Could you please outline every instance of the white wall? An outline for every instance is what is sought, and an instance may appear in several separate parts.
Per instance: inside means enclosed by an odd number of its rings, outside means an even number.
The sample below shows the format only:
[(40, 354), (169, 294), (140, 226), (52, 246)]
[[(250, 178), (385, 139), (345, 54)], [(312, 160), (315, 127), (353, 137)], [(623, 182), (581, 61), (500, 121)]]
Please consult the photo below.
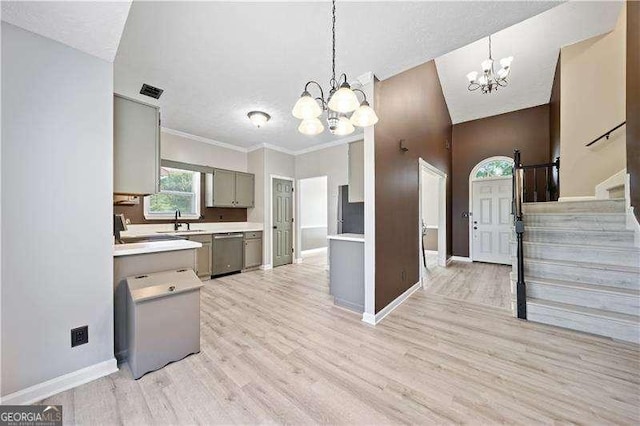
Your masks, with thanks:
[(424, 185), (422, 189), (423, 192), (422, 197), (422, 219), (427, 226), (437, 228), (439, 220), (439, 208), (438, 204), (439, 192), (439, 178), (423, 170), (421, 170)]
[[(86, 367), (105, 362), (115, 363), (113, 349), (112, 173), (112, 111), (113, 73), (112, 64), (51, 40), (2, 22), (2, 232), (2, 287), (1, 291), (2, 387), (1, 392), (4, 396)], [(75, 348), (70, 347), (70, 329), (83, 325), (89, 325), (89, 343)]]
[(240, 151), (226, 148), (188, 138), (163, 131), (161, 134), (161, 156), (163, 159), (237, 171), (247, 171), (247, 153)]
[(300, 210), (299, 222), (301, 227), (327, 227), (327, 216), (328, 212), (327, 205), (327, 180), (326, 176), (319, 177), (303, 179), (298, 182), (299, 202), (299, 212)]
[(264, 203), (265, 195), (264, 191), (265, 183), (265, 178), (264, 174), (265, 166), (265, 149), (258, 149), (248, 153), (247, 158), (247, 172), (255, 174), (255, 197), (254, 208), (248, 209), (247, 218), (249, 222), (264, 223)]

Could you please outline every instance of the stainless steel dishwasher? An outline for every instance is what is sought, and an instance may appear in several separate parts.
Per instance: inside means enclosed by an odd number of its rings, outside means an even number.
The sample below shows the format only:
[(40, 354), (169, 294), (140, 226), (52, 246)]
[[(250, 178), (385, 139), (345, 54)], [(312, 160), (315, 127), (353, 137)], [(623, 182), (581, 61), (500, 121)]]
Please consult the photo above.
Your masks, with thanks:
[(212, 248), (212, 275), (218, 275), (241, 271), (243, 267), (243, 260), (244, 250), (243, 241), (244, 233), (226, 233), (224, 234), (214, 234)]

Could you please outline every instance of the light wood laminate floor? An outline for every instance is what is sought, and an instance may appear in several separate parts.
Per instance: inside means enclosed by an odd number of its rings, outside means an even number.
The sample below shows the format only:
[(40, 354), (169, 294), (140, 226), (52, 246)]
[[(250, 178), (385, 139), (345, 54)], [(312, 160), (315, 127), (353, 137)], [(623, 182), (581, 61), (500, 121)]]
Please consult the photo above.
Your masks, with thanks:
[(496, 264), (473, 262), (475, 263), (454, 261), (447, 267), (439, 267), (436, 262), (428, 262), (428, 268), (423, 290), (430, 294), (434, 294), (453, 299), (486, 305), (504, 309), (511, 310), (510, 278), (511, 266)]
[[(49, 398), (44, 404), (63, 404), (65, 424), (318, 424), (500, 424), (577, 423), (584, 424), (639, 424), (640, 386), (638, 346), (515, 319), (508, 311), (456, 300), (419, 290), (375, 328), (362, 323), (359, 316), (334, 306), (328, 292), (327, 272), (323, 263), (306, 260), (301, 264), (235, 275), (207, 282), (202, 293), (202, 351), (134, 381), (125, 366), (117, 373)], [(451, 274), (465, 267), (457, 264), (451, 267)]]

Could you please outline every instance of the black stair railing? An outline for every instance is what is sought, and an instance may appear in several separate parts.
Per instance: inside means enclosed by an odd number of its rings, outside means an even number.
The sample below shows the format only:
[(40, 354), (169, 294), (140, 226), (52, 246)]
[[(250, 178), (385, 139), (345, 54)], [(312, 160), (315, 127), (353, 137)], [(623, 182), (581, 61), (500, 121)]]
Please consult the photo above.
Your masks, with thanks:
[[(533, 197), (529, 197), (535, 202), (546, 201), (557, 201), (559, 193), (559, 176), (560, 158), (556, 157), (555, 162), (526, 166), (522, 164), (520, 151), (516, 149), (514, 152), (514, 168), (512, 176), (512, 190), (513, 200), (512, 209), (516, 235), (517, 251), (516, 255), (517, 267), (516, 296), (516, 314), (519, 319), (527, 319), (526, 293), (526, 284), (524, 278), (524, 267), (523, 236), (525, 229), (524, 225), (522, 204), (528, 199), (526, 194), (532, 190), (527, 191), (527, 187), (525, 179), (527, 171), (533, 171), (533, 176), (532, 191)], [(545, 176), (545, 196), (542, 200), (538, 193), (538, 174), (540, 170), (544, 170)], [(556, 176), (555, 183), (553, 178), (554, 171)]]
[(523, 239), (524, 227), (522, 209), (522, 200), (524, 192), (523, 183), (524, 185), (524, 170), (521, 163), (520, 151), (516, 149), (514, 152), (514, 170), (512, 176), (513, 210), (517, 247), (517, 271), (516, 294), (516, 316), (520, 319), (527, 319), (526, 292), (526, 285), (524, 279), (524, 266)]

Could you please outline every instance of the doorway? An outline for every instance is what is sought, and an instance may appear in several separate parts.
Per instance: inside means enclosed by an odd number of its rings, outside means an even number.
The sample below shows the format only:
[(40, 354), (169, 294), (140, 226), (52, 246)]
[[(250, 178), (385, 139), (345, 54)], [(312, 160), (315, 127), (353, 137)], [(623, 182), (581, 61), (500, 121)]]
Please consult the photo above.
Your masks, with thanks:
[(297, 189), (298, 197), (297, 201), (298, 209), (298, 237), (297, 245), (300, 251), (300, 258), (303, 259), (313, 256), (317, 256), (326, 255), (327, 247), (328, 221), (328, 189), (327, 176), (318, 176), (320, 177), (305, 178), (298, 181)]
[(272, 182), (272, 239), (272, 257), (273, 267), (289, 264), (293, 263), (293, 180), (272, 177)]
[(511, 261), (510, 243), (512, 220), (511, 216), (513, 160), (508, 157), (489, 157), (475, 166), (470, 175), (470, 204), (469, 233), (470, 237), (469, 250), (471, 260), (476, 261), (510, 265)]
[(447, 174), (420, 158), (419, 163), (419, 220), (418, 227), (419, 231), (420, 275), (422, 281), (427, 277), (429, 269), (436, 266), (445, 267), (447, 262), (446, 255), (447, 251), (446, 242), (446, 186)]

